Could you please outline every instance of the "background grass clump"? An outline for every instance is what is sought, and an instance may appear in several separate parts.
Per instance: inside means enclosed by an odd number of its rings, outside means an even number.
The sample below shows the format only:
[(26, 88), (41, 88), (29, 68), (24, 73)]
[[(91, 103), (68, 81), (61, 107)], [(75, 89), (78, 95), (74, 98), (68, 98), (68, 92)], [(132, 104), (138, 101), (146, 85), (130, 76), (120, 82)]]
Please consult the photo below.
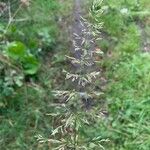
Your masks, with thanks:
[(112, 135), (111, 137), (114, 141), (115, 145), (114, 149), (141, 149), (145, 150), (149, 148), (149, 142), (150, 138), (149, 133), (150, 132), (149, 127), (149, 117), (150, 113), (149, 109), (150, 95), (149, 85), (150, 81), (150, 76), (149, 72), (150, 66), (149, 64), (150, 56), (149, 54), (139, 54), (133, 56), (125, 62), (121, 62), (118, 66), (115, 66), (113, 71), (109, 73), (108, 78), (109, 76), (110, 83), (108, 86), (107, 97), (108, 101), (109, 119), (110, 129), (107, 123), (107, 129), (105, 128), (106, 131), (109, 130)]
[[(101, 19), (103, 20), (104, 24), (104, 28), (102, 31), (104, 39), (98, 44), (105, 51), (105, 55), (101, 63), (105, 71), (105, 76), (107, 77), (108, 83), (105, 89), (105, 99), (107, 104), (108, 114), (108, 118), (104, 120), (100, 127), (103, 136), (109, 136), (111, 142), (107, 149), (114, 150), (145, 150), (149, 149), (150, 145), (149, 114), (150, 91), (149, 88), (150, 83), (149, 64), (150, 59), (149, 48), (149, 37), (145, 31), (149, 31), (147, 29), (149, 17), (149, 13), (145, 13), (148, 9), (149, 2), (145, 0), (145, 1), (130, 1), (116, 1), (110, 0), (104, 4), (104, 15)], [(144, 51), (146, 48), (146, 54)]]

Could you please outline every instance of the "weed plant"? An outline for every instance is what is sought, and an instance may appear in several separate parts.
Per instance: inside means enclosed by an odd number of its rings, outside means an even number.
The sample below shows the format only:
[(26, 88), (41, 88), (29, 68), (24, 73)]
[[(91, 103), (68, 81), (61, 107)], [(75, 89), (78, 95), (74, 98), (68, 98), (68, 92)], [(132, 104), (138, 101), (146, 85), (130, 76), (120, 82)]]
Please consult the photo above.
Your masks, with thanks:
[[(46, 142), (50, 146), (49, 149), (79, 150), (84, 149), (88, 150), (93, 149), (97, 150), (105, 148), (101, 145), (108, 140), (103, 139), (99, 131), (96, 135), (93, 131), (91, 127), (94, 123), (99, 125), (101, 121), (101, 115), (99, 114), (98, 107), (92, 107), (96, 95), (98, 97), (101, 93), (94, 90), (94, 80), (100, 75), (100, 71), (94, 70), (90, 71), (94, 66), (97, 61), (93, 60), (95, 55), (101, 55), (103, 51), (99, 50), (95, 50), (91, 49), (93, 43), (98, 40), (99, 31), (102, 27), (102, 23), (96, 23), (97, 18), (102, 14), (101, 10), (97, 10), (95, 9), (101, 5), (102, 1), (96, 0), (93, 4), (91, 8), (90, 16), (94, 19), (92, 23), (87, 22), (87, 20), (81, 17), (80, 23), (83, 28), (81, 36), (75, 33), (74, 32), (74, 37), (73, 43), (74, 47), (74, 51), (80, 54), (80, 59), (72, 56), (66, 56), (70, 61), (73, 65), (77, 66), (77, 69), (75, 73), (69, 71), (63, 70), (66, 75), (65, 80), (71, 80), (73, 89), (68, 89), (61, 91), (60, 89), (52, 91), (58, 102), (54, 102), (54, 111), (48, 114), (49, 116), (53, 118), (53, 123), (54, 127), (51, 132), (49, 138), (45, 138), (41, 135), (37, 135), (37, 140), (41, 143), (45, 144)], [(87, 130), (91, 129), (91, 133), (87, 134)], [(81, 46), (79, 43), (80, 40)], [(91, 39), (88, 38), (91, 37)], [(92, 84), (92, 86), (89, 85)]]

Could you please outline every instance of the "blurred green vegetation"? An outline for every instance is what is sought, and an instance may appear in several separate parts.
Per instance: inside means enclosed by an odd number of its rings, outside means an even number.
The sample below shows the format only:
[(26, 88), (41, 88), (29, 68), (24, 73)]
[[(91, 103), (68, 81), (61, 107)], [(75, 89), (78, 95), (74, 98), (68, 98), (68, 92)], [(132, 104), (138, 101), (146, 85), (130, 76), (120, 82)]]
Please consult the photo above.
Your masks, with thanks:
[(150, 106), (149, 108), (150, 96), (150, 75), (149, 71), (150, 51), (150, 42), (148, 33), (150, 32), (148, 28), (150, 24), (149, 20), (150, 16), (149, 8), (150, 4), (148, 0), (135, 1), (125, 0), (127, 1), (121, 0), (119, 1), (109, 0), (104, 2), (102, 7), (104, 11), (104, 15), (99, 20), (104, 22), (104, 27), (102, 33), (103, 40), (98, 44), (101, 49), (105, 51), (105, 56), (100, 65), (102, 65), (104, 69), (104, 76), (107, 78), (108, 82), (105, 88), (105, 98), (108, 111), (108, 118), (100, 126), (100, 131), (104, 137), (109, 137), (110, 141), (109, 146), (105, 149), (116, 150), (148, 150), (150, 147), (150, 133), (149, 126), (150, 122), (149, 118)]
[[(65, 62), (65, 52), (68, 46), (67, 32), (63, 31), (62, 20), (69, 16), (72, 9), (72, 5), (71, 1), (62, 2), (57, 0), (47, 1), (36, 0), (31, 2), (29, 7), (21, 7), (7, 29), (9, 19), (8, 12), (6, 12), (0, 16), (0, 145), (0, 149), (6, 150), (15, 149), (13, 150), (34, 149), (48, 149), (48, 146), (42, 147), (36, 140), (35, 135), (42, 134), (48, 136), (52, 129), (52, 122), (49, 116), (45, 116), (49, 112), (50, 106), (53, 100), (51, 93), (52, 87), (62, 84), (60, 71)], [(11, 0), (10, 4), (12, 16), (16, 13), (20, 5), (19, 0)], [(3, 1), (7, 3), (8, 1)]]
[[(8, 15), (1, 16), (0, 27), (0, 145), (0, 149), (7, 150), (50, 149), (48, 144), (44, 147), (37, 142), (34, 136), (40, 134), (48, 137), (52, 130), (52, 119), (46, 114), (57, 110), (52, 110), (51, 104), (54, 100), (51, 91), (53, 88), (68, 87), (59, 71), (68, 66), (64, 56), (70, 44), (65, 31), (63, 21), (65, 18), (70, 23), (72, 7), (72, 1), (58, 1), (36, 0), (31, 2), (30, 8), (23, 7), (18, 13), (15, 18), (16, 20), (22, 18), (27, 21), (13, 22), (6, 31), (6, 27), (8, 22)], [(150, 50), (150, 26), (150, 14), (149, 10), (150, 4), (149, 0), (108, 0), (103, 2), (102, 8), (104, 12), (98, 22), (105, 22), (102, 31), (102, 41), (96, 44), (105, 52), (104, 57), (99, 65), (103, 68), (103, 74), (107, 81), (106, 87), (103, 89), (104, 95), (97, 100), (97, 103), (107, 106), (106, 110), (109, 115), (102, 120), (99, 120), (97, 123), (93, 122), (93, 126), (80, 129), (83, 136), (90, 138), (101, 135), (102, 138), (109, 138), (110, 142), (105, 145), (106, 149), (111, 150), (150, 150), (150, 71), (150, 56), (149, 52), (145, 52), (145, 49)], [(18, 0), (12, 2), (12, 14), (18, 7)], [(13, 50), (14, 44), (16, 52)]]
[[(150, 54), (136, 54), (130, 57), (132, 58), (127, 58), (126, 61), (122, 61), (118, 64), (114, 65), (112, 72), (108, 73), (109, 82), (107, 91), (106, 96), (108, 102), (108, 108), (110, 116), (109, 115), (108, 123), (105, 124), (105, 128), (106, 134), (110, 134), (110, 137), (114, 143), (112, 143), (114, 149), (121, 149), (125, 150), (130, 149), (128, 150), (137, 149), (147, 150), (150, 146), (150, 142), (149, 117), (150, 109), (149, 105), (150, 99), (150, 92), (149, 88), (150, 82), (149, 66)], [(108, 128), (108, 124), (110, 125)]]

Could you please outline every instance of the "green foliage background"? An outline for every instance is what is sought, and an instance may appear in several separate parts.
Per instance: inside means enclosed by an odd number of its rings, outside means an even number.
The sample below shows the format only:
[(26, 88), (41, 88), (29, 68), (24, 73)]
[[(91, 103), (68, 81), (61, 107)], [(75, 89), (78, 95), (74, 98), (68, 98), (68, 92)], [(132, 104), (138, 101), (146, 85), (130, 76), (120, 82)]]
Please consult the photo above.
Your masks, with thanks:
[[(68, 63), (64, 56), (70, 45), (67, 32), (65, 29), (71, 22), (72, 1), (58, 1), (36, 0), (31, 3), (31, 7), (27, 8), (22, 8), (14, 19), (26, 18), (28, 21), (12, 23), (5, 34), (4, 33), (6, 28), (8, 16), (6, 15), (0, 18), (0, 108), (0, 149), (5, 150), (51, 149), (48, 144), (42, 145), (37, 142), (34, 136), (38, 134), (48, 137), (52, 130), (52, 117), (45, 115), (50, 112), (55, 112), (60, 110), (52, 110), (51, 104), (54, 100), (50, 90), (55, 88), (59, 89), (63, 86), (64, 88), (69, 86), (63, 79), (63, 75), (59, 73), (62, 69), (68, 67)], [(145, 39), (147, 43), (146, 48), (149, 50), (150, 36), (150, 15), (149, 10), (150, 4), (149, 0), (110, 0), (104, 1), (101, 8), (104, 11), (103, 16), (99, 18), (99, 22), (104, 22), (104, 26), (101, 32), (102, 36), (101, 42), (97, 43), (97, 46), (104, 51), (104, 56), (98, 66), (103, 69), (103, 75), (107, 82), (106, 86), (97, 81), (97, 88), (103, 86), (102, 91), (105, 93), (97, 99), (97, 106), (101, 105), (101, 109), (107, 111), (107, 115), (101, 120), (89, 127), (88, 131), (86, 126), (80, 130), (83, 137), (91, 138), (100, 134), (102, 138), (109, 138), (110, 142), (103, 146), (110, 150), (149, 150), (150, 148), (150, 68), (150, 53), (145, 51)], [(12, 1), (12, 13), (18, 6), (17, 1)], [(64, 19), (68, 24), (64, 25)], [(15, 52), (13, 49), (15, 44)]]

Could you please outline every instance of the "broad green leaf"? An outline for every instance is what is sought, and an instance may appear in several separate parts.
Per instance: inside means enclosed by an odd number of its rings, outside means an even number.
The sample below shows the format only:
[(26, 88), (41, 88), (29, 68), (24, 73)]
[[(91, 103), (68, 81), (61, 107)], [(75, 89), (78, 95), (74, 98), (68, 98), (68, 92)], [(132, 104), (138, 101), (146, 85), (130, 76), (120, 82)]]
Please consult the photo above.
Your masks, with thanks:
[(24, 70), (26, 74), (28, 74), (32, 75), (36, 73), (38, 71), (39, 67), (39, 63), (37, 59), (32, 55), (27, 55), (29, 56), (24, 57), (23, 64)]
[(21, 60), (26, 54), (26, 50), (27, 50), (25, 45), (23, 43), (15, 41), (15, 42), (10, 43), (8, 46), (8, 51), (7, 52), (9, 57), (10, 57), (16, 60), (20, 58)]

